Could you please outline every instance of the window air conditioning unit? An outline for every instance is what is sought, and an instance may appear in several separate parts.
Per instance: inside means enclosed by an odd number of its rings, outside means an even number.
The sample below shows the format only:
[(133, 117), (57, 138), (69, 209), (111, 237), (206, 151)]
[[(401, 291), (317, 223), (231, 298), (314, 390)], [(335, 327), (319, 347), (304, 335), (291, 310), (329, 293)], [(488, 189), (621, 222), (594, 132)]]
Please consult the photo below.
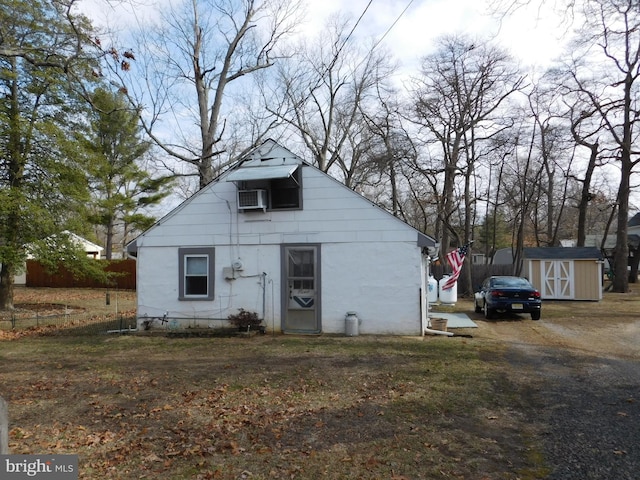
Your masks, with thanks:
[(260, 209), (264, 211), (267, 207), (267, 190), (261, 189), (255, 189), (251, 190), (238, 190), (238, 206), (239, 210), (256, 210)]

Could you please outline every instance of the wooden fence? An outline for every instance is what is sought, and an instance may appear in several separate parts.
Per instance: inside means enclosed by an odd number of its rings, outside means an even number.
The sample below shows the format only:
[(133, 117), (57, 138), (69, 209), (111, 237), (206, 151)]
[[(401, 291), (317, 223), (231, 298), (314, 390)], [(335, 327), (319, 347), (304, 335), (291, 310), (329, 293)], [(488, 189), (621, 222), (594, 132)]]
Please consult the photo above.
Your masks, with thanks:
[(71, 272), (62, 265), (58, 269), (55, 273), (48, 272), (39, 262), (32, 260), (27, 260), (26, 271), (26, 287), (78, 288), (116, 288), (122, 290), (136, 290), (136, 261), (131, 259), (125, 259), (123, 260), (94, 260), (103, 263), (105, 271), (114, 273), (111, 284), (107, 284), (91, 278), (75, 278)]

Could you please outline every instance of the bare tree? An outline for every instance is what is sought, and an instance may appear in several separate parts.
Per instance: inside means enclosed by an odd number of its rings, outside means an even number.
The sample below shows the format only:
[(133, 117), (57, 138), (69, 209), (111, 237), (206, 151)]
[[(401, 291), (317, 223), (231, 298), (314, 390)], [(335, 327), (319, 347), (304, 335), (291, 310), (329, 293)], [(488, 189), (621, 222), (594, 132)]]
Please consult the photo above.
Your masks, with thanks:
[(285, 99), (285, 107), (283, 111), (272, 110), (299, 136), (312, 155), (312, 161), (320, 170), (328, 172), (333, 169), (341, 175), (344, 183), (354, 188), (353, 180), (367, 156), (371, 140), (371, 133), (364, 118), (371, 110), (377, 86), (386, 80), (393, 70), (387, 53), (374, 47), (360, 48), (351, 35), (350, 20), (334, 15), (328, 22), (321, 35), (310, 43), (303, 43), (298, 46), (298, 54), (280, 70), (279, 90), (270, 95)]
[[(140, 52), (136, 52), (137, 61), (124, 61), (117, 50), (111, 50), (122, 89), (137, 108), (142, 107), (141, 121), (149, 137), (184, 168), (174, 170), (189, 175), (198, 175), (200, 188), (213, 180), (220, 168), (260, 141), (271, 126), (273, 119), (265, 119), (258, 113), (253, 119), (259, 118), (265, 122), (253, 131), (243, 130), (247, 136), (239, 147), (234, 141), (238, 138), (233, 127), (253, 122), (239, 121), (238, 114), (249, 111), (253, 106), (242, 105), (238, 100), (250, 75), (273, 66), (279, 55), (277, 49), (287, 35), (291, 34), (299, 22), (300, 0), (184, 0), (167, 10), (158, 23), (141, 31), (138, 41)], [(233, 94), (237, 97), (232, 108), (226, 102)], [(127, 50), (129, 60), (134, 58), (133, 50)], [(166, 128), (171, 128), (171, 139), (166, 133)], [(190, 134), (193, 125), (198, 134)]]
[(501, 183), (507, 215), (507, 222), (513, 225), (512, 236), (514, 275), (520, 275), (522, 270), (523, 251), (527, 237), (533, 229), (529, 229), (533, 223), (531, 217), (535, 202), (539, 194), (539, 187), (544, 169), (544, 162), (540, 162), (535, 151), (538, 133), (536, 129), (523, 120), (518, 129), (513, 129), (512, 142), (513, 153), (506, 164), (502, 176)]
[(614, 158), (620, 170), (620, 178), (617, 195), (618, 215), (616, 232), (617, 236), (613, 268), (614, 272), (613, 287), (614, 292), (628, 292), (628, 248), (627, 227), (629, 216), (629, 202), (633, 170), (640, 160), (639, 152), (636, 147), (640, 128), (640, 87), (638, 79), (640, 74), (640, 4), (634, 0), (591, 0), (584, 5), (584, 26), (579, 33), (574, 49), (575, 55), (568, 74), (567, 88), (598, 117), (603, 126), (602, 145), (604, 155)]
[(577, 246), (584, 246), (586, 240), (588, 207), (590, 202), (595, 199), (592, 190), (592, 185), (594, 174), (597, 168), (602, 165), (600, 157), (600, 143), (598, 138), (600, 131), (600, 125), (594, 125), (589, 121), (594, 115), (595, 111), (578, 110), (575, 105), (569, 105), (569, 112), (571, 123), (571, 133), (576, 145), (588, 149), (589, 153), (588, 163), (581, 178), (577, 176), (572, 177), (581, 184), (580, 196), (578, 206)]
[[(567, 25), (573, 24), (581, 26), (572, 47), (573, 60), (569, 68), (569, 80), (564, 83), (569, 93), (575, 93), (579, 103), (585, 107), (573, 115), (574, 129), (578, 135), (577, 141), (580, 145), (590, 148), (593, 162), (599, 147), (601, 158), (615, 159), (620, 171), (616, 205), (618, 211), (615, 249), (613, 290), (617, 292), (627, 292), (629, 279), (627, 273), (628, 255), (627, 223), (629, 218), (629, 199), (632, 188), (631, 180), (634, 167), (638, 162), (638, 153), (633, 146), (637, 143), (639, 112), (637, 105), (638, 97), (638, 75), (640, 71), (640, 6), (636, 0), (587, 0), (579, 3), (569, 0), (555, 3), (544, 0), (494, 0), (494, 11), (506, 15), (525, 5), (535, 5), (556, 10)], [(601, 127), (596, 143), (593, 134), (577, 133), (577, 122), (583, 114)], [(588, 185), (584, 181), (581, 202), (583, 211), (589, 198)]]
[[(435, 53), (424, 58), (420, 77), (415, 79), (412, 94), (413, 111), (411, 118), (422, 130), (426, 147), (433, 150), (430, 158), (435, 161), (421, 169), (426, 175), (438, 180), (426, 180), (439, 190), (438, 220), (443, 250), (449, 249), (451, 238), (455, 238), (458, 246), (472, 239), (475, 201), (473, 184), (479, 145), (509, 126), (503, 124), (499, 115), (500, 109), (509, 96), (520, 89), (524, 80), (508, 55), (504, 52), (489, 45), (479, 44), (464, 36), (442, 38)], [(468, 278), (460, 280), (459, 291), (466, 292), (470, 287), (471, 276), (469, 270)], [(462, 217), (454, 222), (454, 214), (462, 211)], [(462, 177), (462, 186), (456, 181)]]
[(567, 212), (571, 206), (569, 192), (574, 190), (574, 176), (572, 171), (575, 161), (575, 147), (568, 128), (565, 109), (556, 85), (549, 82), (550, 78), (544, 74), (535, 84), (528, 95), (528, 113), (525, 117), (530, 118), (531, 128), (535, 131), (534, 152), (542, 168), (540, 181), (537, 185), (536, 193), (533, 199), (532, 219), (536, 246), (558, 246), (561, 239), (573, 236), (574, 232), (569, 227), (570, 222), (564, 221)]
[(387, 88), (380, 84), (376, 88), (376, 100), (377, 108), (371, 113), (363, 112), (367, 127), (372, 135), (373, 150), (368, 163), (368, 175), (378, 175), (375, 185), (384, 185), (388, 200), (385, 205), (394, 215), (402, 218), (409, 223), (417, 227), (411, 217), (406, 215), (402, 206), (402, 186), (409, 186), (403, 181), (404, 175), (403, 170), (416, 155), (415, 146), (411, 140), (411, 136), (404, 126), (399, 99), (396, 90)]

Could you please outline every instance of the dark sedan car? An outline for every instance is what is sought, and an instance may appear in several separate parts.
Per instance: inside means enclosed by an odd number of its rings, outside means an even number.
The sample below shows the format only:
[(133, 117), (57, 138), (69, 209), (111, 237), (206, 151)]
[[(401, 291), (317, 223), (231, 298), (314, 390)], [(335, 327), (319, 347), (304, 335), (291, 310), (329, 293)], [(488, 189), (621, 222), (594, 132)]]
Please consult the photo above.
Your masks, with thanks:
[(538, 290), (525, 278), (513, 276), (493, 276), (484, 280), (480, 288), (475, 294), (475, 313), (484, 312), (485, 318), (490, 319), (497, 313), (530, 313), (533, 320), (539, 320), (541, 315), (541, 296)]

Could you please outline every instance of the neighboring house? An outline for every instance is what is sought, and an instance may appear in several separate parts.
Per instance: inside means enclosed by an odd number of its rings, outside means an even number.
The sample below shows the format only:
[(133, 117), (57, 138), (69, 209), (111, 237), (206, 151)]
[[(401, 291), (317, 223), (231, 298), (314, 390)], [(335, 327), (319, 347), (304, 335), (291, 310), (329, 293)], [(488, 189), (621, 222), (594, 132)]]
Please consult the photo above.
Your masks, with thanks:
[(472, 253), (472, 264), (477, 265), (482, 265), (486, 264), (486, 258), (485, 254), (479, 253)]
[(537, 248), (524, 248), (523, 257), (523, 273), (541, 293), (543, 299), (574, 300), (590, 300), (597, 301), (602, 299), (603, 267), (603, 257), (598, 248), (592, 247), (541, 247)]
[(268, 330), (308, 334), (344, 334), (347, 312), (356, 312), (358, 319), (358, 333), (377, 334), (419, 335), (425, 330), (427, 319), (427, 254), (433, 255), (437, 246), (435, 240), (411, 227), (269, 139), (231, 169), (176, 208), (128, 246), (129, 253), (137, 258), (138, 326), (160, 317), (171, 327), (214, 327), (226, 325), (226, 318), (242, 309), (256, 312)]
[(78, 246), (84, 250), (89, 258), (100, 259), (104, 248), (96, 244), (91, 242), (84, 238), (78, 235), (68, 231), (64, 231), (63, 233), (71, 238)]
[[(62, 232), (62, 234), (70, 237), (78, 246), (84, 250), (89, 258), (100, 259), (104, 247), (99, 246), (76, 234), (66, 230)], [(27, 273), (25, 268), (22, 273), (14, 277), (14, 285), (21, 286), (26, 285), (26, 279)], [(26, 257), (29, 259), (33, 258), (30, 254)]]
[[(627, 238), (627, 244), (629, 255), (628, 260), (629, 278), (629, 282), (636, 283), (638, 275), (638, 267), (640, 260), (640, 226), (633, 226), (638, 218), (638, 214), (629, 221), (629, 226)], [(613, 268), (612, 264), (615, 253), (617, 240), (616, 235), (607, 235), (603, 245), (603, 240), (602, 236), (592, 235), (587, 235), (585, 241), (585, 246), (595, 246), (602, 249), (605, 259), (605, 270), (610, 276)]]
[(491, 264), (496, 265), (513, 265), (513, 251), (512, 247), (507, 247), (496, 250), (491, 260)]
[(628, 225), (628, 232), (627, 230), (628, 235), (633, 235), (631, 234), (640, 235), (640, 213), (637, 213), (629, 220)]

